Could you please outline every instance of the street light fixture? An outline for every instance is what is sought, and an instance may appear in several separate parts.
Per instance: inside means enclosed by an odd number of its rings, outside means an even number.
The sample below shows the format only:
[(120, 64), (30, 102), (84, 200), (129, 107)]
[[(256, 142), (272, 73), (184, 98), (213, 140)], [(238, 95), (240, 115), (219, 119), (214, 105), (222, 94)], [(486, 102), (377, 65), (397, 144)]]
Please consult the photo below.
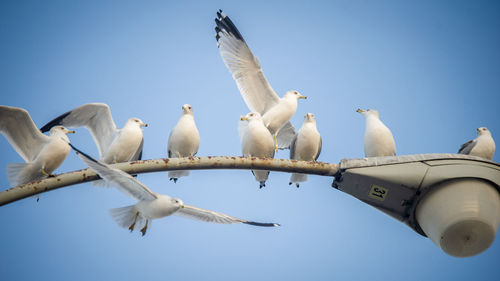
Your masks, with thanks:
[(418, 233), (428, 237), (447, 254), (458, 257), (466, 257), (476, 255), (487, 249), (493, 242), (500, 223), (500, 164), (485, 159), (472, 156), (452, 154), (422, 154), (418, 155), (381, 157), (342, 160), (339, 166), (339, 172), (332, 185), (336, 188), (347, 193), (405, 223)]

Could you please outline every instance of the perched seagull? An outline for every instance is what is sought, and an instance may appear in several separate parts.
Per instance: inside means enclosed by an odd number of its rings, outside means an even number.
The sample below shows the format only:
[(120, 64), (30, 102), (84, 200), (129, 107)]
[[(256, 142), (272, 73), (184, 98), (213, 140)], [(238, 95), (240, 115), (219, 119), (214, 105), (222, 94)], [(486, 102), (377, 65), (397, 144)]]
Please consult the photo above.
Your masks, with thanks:
[[(252, 112), (240, 118), (239, 132), (242, 144), (242, 152), (244, 157), (256, 157), (273, 158), (275, 152), (273, 139), (268, 129), (264, 125), (261, 115), (257, 112)], [(254, 170), (251, 172), (254, 174), (255, 178), (260, 184), (260, 188), (264, 187), (270, 171)], [(242, 122), (240, 121), (246, 121), (247, 123)]]
[[(169, 138), (167, 148), (169, 158), (191, 157), (197, 154), (200, 143), (200, 136), (194, 120), (193, 110), (192, 106), (188, 104), (183, 104), (182, 109), (183, 113), (178, 122), (171, 132)], [(168, 171), (168, 177), (175, 182), (181, 177), (190, 175), (188, 170), (181, 170), (179, 171)]]
[(131, 232), (136, 229), (140, 229), (143, 236), (146, 234), (147, 229), (151, 227), (152, 220), (168, 216), (174, 214), (187, 217), (198, 220), (223, 224), (230, 224), (241, 223), (258, 226), (267, 227), (274, 227), (280, 225), (275, 223), (262, 223), (249, 221), (234, 217), (224, 214), (184, 204), (182, 200), (154, 192), (135, 178), (128, 174), (118, 169), (112, 168), (106, 164), (92, 158), (71, 145), (81, 159), (102, 178), (111, 184), (115, 186), (122, 192), (138, 201), (135, 205), (126, 206), (121, 208), (111, 209), (110, 214), (120, 227), (128, 228)]
[(62, 125), (71, 128), (84, 127), (88, 129), (97, 145), (99, 152), (100, 160), (105, 163), (111, 164), (116, 163), (140, 160), (142, 156), (143, 142), (143, 133), (141, 127), (147, 127), (147, 124), (137, 118), (132, 118), (128, 119), (123, 128), (119, 129), (116, 126), (112, 118), (109, 106), (102, 103), (89, 103), (78, 107), (61, 115), (43, 126), (40, 130), (44, 132), (56, 125)]
[(476, 156), (492, 160), (495, 150), (495, 143), (493, 139), (490, 131), (485, 127), (481, 127), (476, 129), (478, 135), (476, 138), (465, 143), (461, 146), (458, 152), (459, 154), (463, 154)]
[(396, 156), (396, 149), (395, 142), (393, 136), (391, 132), (380, 120), (378, 111), (371, 109), (366, 110), (358, 109), (357, 112), (362, 114), (366, 119), (366, 126), (364, 138), (364, 145), (365, 157)]
[[(314, 114), (308, 112), (304, 117), (303, 125), (299, 130), (292, 141), (290, 149), (290, 159), (308, 161), (316, 161), (320, 154), (322, 146), (322, 140), (316, 126), (316, 120)], [(307, 174), (293, 173), (290, 178), (289, 186), (290, 184), (295, 183), (297, 188), (299, 187), (299, 183), (307, 181)]]
[(8, 179), (12, 186), (16, 186), (40, 179), (50, 176), (54, 176), (52, 172), (63, 163), (70, 149), (69, 144), (69, 139), (66, 134), (75, 132), (69, 130), (62, 126), (56, 126), (51, 129), (49, 136), (45, 135), (39, 131), (28, 113), (25, 109), (7, 106), (0, 106), (0, 131), (6, 138), (19, 155), (24, 159), (26, 163), (18, 163), (8, 164), (7, 169), (7, 173)]
[(215, 27), (217, 44), (223, 61), (230, 71), (247, 106), (253, 112), (257, 112), (261, 115), (265, 125), (270, 131), (273, 136), (276, 147), (282, 149), (289, 148), (291, 141), (295, 134), (295, 130), (289, 121), (297, 109), (297, 100), (307, 98), (296, 91), (289, 91), (281, 98), (277, 95), (268, 82), (263, 73), (258, 59), (254, 56), (237, 28), (226, 14), (219, 10), (215, 21), (217, 26)]

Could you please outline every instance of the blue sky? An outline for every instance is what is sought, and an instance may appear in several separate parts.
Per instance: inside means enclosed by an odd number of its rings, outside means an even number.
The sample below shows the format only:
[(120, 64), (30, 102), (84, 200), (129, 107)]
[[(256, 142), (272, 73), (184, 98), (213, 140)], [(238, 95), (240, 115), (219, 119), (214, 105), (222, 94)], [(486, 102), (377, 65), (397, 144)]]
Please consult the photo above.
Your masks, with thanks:
[[(294, 88), (310, 98), (300, 102), (292, 122), (298, 129), (306, 112), (315, 113), (324, 143), (320, 161), (337, 163), (343, 158), (363, 158), (364, 119), (354, 111), (359, 108), (378, 108), (382, 121), (394, 132), (398, 155), (422, 153), (455, 153), (463, 142), (475, 137), (475, 128), (486, 125), (495, 137), (500, 135), (499, 110), (500, 74), (500, 5), (494, 1), (114, 1), (4, 1), (0, 2), (0, 104), (26, 108), (38, 126), (79, 105), (91, 102), (107, 102), (118, 128), (130, 117), (139, 117), (151, 126), (144, 129), (145, 141), (143, 159), (166, 157), (167, 136), (181, 115), (181, 105), (188, 103), (193, 106), (202, 141), (198, 155), (241, 155), (237, 126), (238, 118), (248, 110), (219, 54), (214, 37), (214, 13), (221, 8), (230, 16), (261, 63), (266, 77), (279, 95)], [(288, 174), (272, 173), (266, 187), (261, 190), (249, 171), (195, 171), (175, 184), (168, 181), (166, 173), (143, 174), (138, 178), (155, 191), (184, 199), (186, 203), (256, 221), (275, 221), (283, 224), (279, 229), (266, 229), (243, 225), (215, 225), (173, 216), (155, 221), (145, 238), (118, 227), (108, 215), (108, 209), (133, 204), (132, 200), (114, 189), (100, 189), (86, 183), (43, 194), (39, 202), (29, 198), (0, 208), (1, 231), (0, 276), (6, 280), (225, 280), (401, 280), (492, 280), (499, 275), (500, 241), (496, 240), (490, 249), (473, 258), (459, 259), (446, 255), (429, 240), (381, 212), (330, 187), (332, 178), (313, 176), (298, 189), (288, 186)], [(70, 137), (73, 144), (95, 157), (99, 154), (87, 130), (80, 129)], [(23, 162), (6, 140), (0, 136), (0, 169), (4, 170), (8, 162)], [(56, 173), (86, 168), (72, 152)], [(10, 186), (3, 171), (0, 176), (2, 190)], [(288, 159), (288, 151), (280, 151), (276, 157)], [(493, 160), (500, 162), (497, 152)]]

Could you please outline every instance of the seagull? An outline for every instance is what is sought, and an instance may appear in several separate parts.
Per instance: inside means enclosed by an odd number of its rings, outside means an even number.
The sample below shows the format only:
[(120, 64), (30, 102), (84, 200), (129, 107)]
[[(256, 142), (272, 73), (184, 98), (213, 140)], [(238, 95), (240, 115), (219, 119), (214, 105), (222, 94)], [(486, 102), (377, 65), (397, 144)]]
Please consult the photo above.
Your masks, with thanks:
[[(182, 109), (183, 113), (178, 122), (171, 132), (169, 138), (167, 148), (169, 158), (193, 157), (197, 154), (200, 143), (200, 136), (194, 120), (193, 110), (192, 106), (188, 104), (183, 104)], [(179, 177), (190, 175), (188, 170), (182, 170), (180, 171), (168, 171), (168, 177), (176, 183)]]
[(268, 82), (263, 73), (258, 59), (254, 56), (237, 28), (226, 14), (219, 10), (217, 14), (215, 31), (217, 43), (221, 56), (225, 64), (230, 71), (246, 104), (250, 111), (260, 113), (265, 125), (273, 135), (276, 148), (284, 149), (289, 148), (291, 141), (295, 134), (295, 130), (289, 121), (296, 111), (297, 107), (297, 100), (308, 98), (294, 90), (286, 92), (282, 98), (277, 95)]
[(458, 152), (459, 154), (463, 154), (476, 156), (492, 160), (495, 150), (495, 143), (493, 139), (490, 131), (485, 127), (481, 127), (476, 129), (478, 135), (476, 138), (465, 143), (461, 146)]
[(105, 163), (111, 164), (131, 161), (140, 160), (142, 156), (143, 142), (143, 133), (140, 127), (147, 127), (147, 124), (137, 118), (132, 118), (128, 119), (123, 128), (119, 129), (116, 126), (112, 118), (109, 106), (103, 103), (91, 103), (85, 104), (63, 114), (49, 122), (40, 129), (43, 133), (56, 125), (62, 125), (71, 128), (84, 127), (89, 130), (98, 148), (99, 152), (100, 160)]
[(75, 132), (69, 130), (62, 126), (56, 126), (51, 129), (49, 136), (44, 134), (39, 131), (27, 111), (21, 108), (6, 106), (0, 106), (0, 131), (6, 138), (19, 155), (24, 159), (26, 163), (12, 163), (7, 165), (7, 173), (8, 179), (12, 186), (17, 186), (42, 178), (55, 176), (52, 172), (63, 163), (70, 149), (69, 144), (69, 139), (66, 134)]
[(152, 220), (168, 216), (174, 214), (202, 221), (224, 224), (231, 224), (242, 223), (256, 226), (267, 227), (274, 227), (280, 225), (276, 223), (262, 223), (245, 220), (224, 214), (184, 204), (182, 200), (154, 192), (135, 178), (128, 174), (118, 169), (112, 168), (108, 165), (102, 162), (96, 160), (79, 150), (70, 144), (80, 158), (94, 171), (102, 178), (112, 185), (116, 186), (118, 190), (138, 201), (135, 205), (118, 208), (109, 210), (111, 215), (118, 225), (124, 228), (128, 228), (131, 232), (138, 228), (144, 237), (146, 233), (147, 229), (151, 227)]
[(371, 109), (366, 110), (358, 109), (357, 112), (362, 114), (366, 119), (366, 126), (364, 138), (364, 145), (365, 157), (396, 156), (396, 149), (395, 142), (393, 136), (391, 132), (380, 120), (378, 111)]
[[(273, 158), (275, 153), (274, 144), (271, 134), (264, 124), (261, 115), (257, 112), (250, 112), (245, 116), (240, 118), (239, 132), (242, 144), (242, 152), (244, 157), (254, 157)], [(260, 188), (264, 187), (270, 171), (256, 170), (252, 171), (256, 180), (260, 183)], [(245, 121), (247, 122), (240, 122)]]
[[(320, 154), (322, 147), (322, 140), (316, 126), (316, 120), (314, 114), (308, 112), (304, 117), (303, 125), (293, 139), (291, 144), (290, 151), (290, 159), (308, 161), (316, 161)], [(292, 173), (289, 184), (295, 183), (297, 188), (299, 187), (299, 183), (307, 181), (307, 174)]]

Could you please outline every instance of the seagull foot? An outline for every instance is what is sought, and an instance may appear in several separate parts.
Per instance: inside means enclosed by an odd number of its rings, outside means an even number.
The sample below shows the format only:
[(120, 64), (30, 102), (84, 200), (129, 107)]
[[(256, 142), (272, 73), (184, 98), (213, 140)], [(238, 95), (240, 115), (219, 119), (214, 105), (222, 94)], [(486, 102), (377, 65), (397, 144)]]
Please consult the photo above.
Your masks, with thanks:
[(259, 188), (262, 189), (262, 187), (265, 187), (265, 182), (260, 182), (260, 184)]
[(170, 178), (170, 182), (171, 181), (173, 180), (175, 184), (177, 182), (178, 178)]
[(147, 229), (147, 224), (140, 230), (142, 234), (143, 237), (146, 233)]
[(57, 175), (53, 174), (47, 173), (43, 167), (41, 170), (41, 172), (42, 174), (47, 177), (54, 177)]
[(135, 225), (135, 220), (134, 223), (132, 223), (128, 229), (130, 230), (131, 233), (134, 229)]
[(298, 184), (300, 183), (296, 183), (296, 186), (298, 189), (300, 185)]

